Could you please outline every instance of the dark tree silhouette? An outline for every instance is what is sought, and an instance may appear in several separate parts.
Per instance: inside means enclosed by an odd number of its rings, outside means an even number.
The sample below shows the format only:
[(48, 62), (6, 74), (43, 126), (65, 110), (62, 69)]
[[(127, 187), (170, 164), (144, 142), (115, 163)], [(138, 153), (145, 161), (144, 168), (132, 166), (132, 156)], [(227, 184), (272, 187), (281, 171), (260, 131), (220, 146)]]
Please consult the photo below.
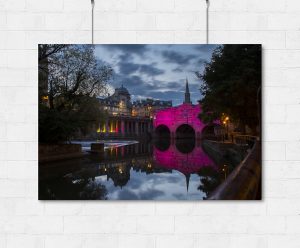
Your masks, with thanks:
[(102, 94), (106, 93), (106, 84), (111, 77), (113, 72), (111, 67), (102, 63), (94, 56), (94, 46), (90, 45), (39, 45), (39, 142), (53, 142), (66, 141), (79, 130), (84, 134), (91, 126), (104, 120), (105, 114), (100, 111), (98, 102), (96, 97)]
[(261, 45), (225, 45), (217, 48), (213, 53), (211, 62), (207, 63), (203, 73), (196, 73), (197, 77), (203, 81), (200, 90), (203, 96), (200, 101), (203, 111), (200, 116), (201, 120), (208, 123), (222, 116), (222, 113), (229, 115), (231, 120), (239, 123), (242, 127), (249, 126), (254, 132), (259, 123), (258, 112), (260, 102), (258, 98), (261, 85)]

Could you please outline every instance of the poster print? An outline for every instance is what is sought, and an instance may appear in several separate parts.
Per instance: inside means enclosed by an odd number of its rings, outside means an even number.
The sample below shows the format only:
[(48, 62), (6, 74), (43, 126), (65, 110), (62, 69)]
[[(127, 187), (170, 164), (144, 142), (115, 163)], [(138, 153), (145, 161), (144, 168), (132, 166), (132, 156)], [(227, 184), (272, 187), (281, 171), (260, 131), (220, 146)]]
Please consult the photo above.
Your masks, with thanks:
[(38, 48), (39, 126), (39, 199), (45, 200), (261, 200), (261, 45), (203, 45), (199, 44), (177, 45), (118, 44), (104, 45), (86, 45), (40, 44)]

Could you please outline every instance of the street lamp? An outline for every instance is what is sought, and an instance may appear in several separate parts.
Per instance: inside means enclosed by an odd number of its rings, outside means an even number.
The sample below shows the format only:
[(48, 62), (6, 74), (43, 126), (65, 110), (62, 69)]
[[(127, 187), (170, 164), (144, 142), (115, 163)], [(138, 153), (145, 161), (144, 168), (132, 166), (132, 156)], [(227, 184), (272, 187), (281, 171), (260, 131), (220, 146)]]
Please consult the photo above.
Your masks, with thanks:
[(222, 121), (223, 119), (222, 123), (223, 123), (226, 130), (226, 134), (225, 137), (226, 135), (228, 140), (229, 138), (228, 139), (229, 133), (229, 116), (225, 116), (224, 112), (223, 114), (222, 112)]

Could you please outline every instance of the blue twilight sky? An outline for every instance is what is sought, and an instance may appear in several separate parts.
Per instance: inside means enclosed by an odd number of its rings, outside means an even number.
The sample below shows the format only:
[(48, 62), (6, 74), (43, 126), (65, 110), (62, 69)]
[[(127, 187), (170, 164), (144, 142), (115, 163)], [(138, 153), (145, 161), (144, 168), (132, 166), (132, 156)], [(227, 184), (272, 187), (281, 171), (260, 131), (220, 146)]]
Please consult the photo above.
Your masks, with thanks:
[(132, 100), (143, 99), (148, 97), (163, 100), (172, 100), (173, 106), (181, 104), (184, 99), (185, 83), (185, 79), (188, 78), (191, 96), (191, 99), (194, 104), (201, 98), (199, 90), (201, 82), (196, 77), (194, 72), (198, 71), (202, 72), (204, 68), (204, 63), (210, 61), (213, 50), (219, 45), (195, 45), (191, 44), (185, 45), (144, 45), (140, 44), (128, 45), (115, 44), (113, 45), (95, 45), (95, 54), (98, 59), (110, 65), (114, 69), (114, 74), (109, 86), (109, 91), (111, 95), (115, 90), (113, 89), (122, 85), (127, 88), (132, 97)]

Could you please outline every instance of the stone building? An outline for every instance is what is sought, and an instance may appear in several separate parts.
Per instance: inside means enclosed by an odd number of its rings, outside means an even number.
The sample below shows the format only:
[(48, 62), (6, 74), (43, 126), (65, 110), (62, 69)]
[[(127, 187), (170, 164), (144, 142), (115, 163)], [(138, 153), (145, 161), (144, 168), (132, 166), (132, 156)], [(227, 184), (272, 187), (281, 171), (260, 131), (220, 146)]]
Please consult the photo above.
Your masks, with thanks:
[(170, 107), (172, 107), (172, 101), (166, 101), (156, 100), (149, 98), (146, 99), (133, 102), (132, 112), (132, 116), (141, 116), (148, 117), (152, 119), (156, 111)]
[(134, 137), (146, 135), (152, 133), (153, 126), (152, 119), (155, 111), (158, 110), (170, 107), (172, 106), (172, 101), (164, 101), (149, 99), (138, 101), (132, 103), (130, 94), (126, 88), (122, 85), (121, 87), (115, 89), (114, 94), (103, 99), (99, 99), (100, 107), (103, 111), (107, 113), (107, 118), (104, 123), (100, 123), (97, 129), (97, 133), (101, 136), (110, 137)]
[(100, 108), (104, 111), (106, 111), (109, 115), (116, 116), (130, 116), (132, 111), (132, 108), (131, 97), (127, 89), (122, 85), (120, 88), (116, 88), (114, 94), (104, 99), (99, 99), (100, 104)]

